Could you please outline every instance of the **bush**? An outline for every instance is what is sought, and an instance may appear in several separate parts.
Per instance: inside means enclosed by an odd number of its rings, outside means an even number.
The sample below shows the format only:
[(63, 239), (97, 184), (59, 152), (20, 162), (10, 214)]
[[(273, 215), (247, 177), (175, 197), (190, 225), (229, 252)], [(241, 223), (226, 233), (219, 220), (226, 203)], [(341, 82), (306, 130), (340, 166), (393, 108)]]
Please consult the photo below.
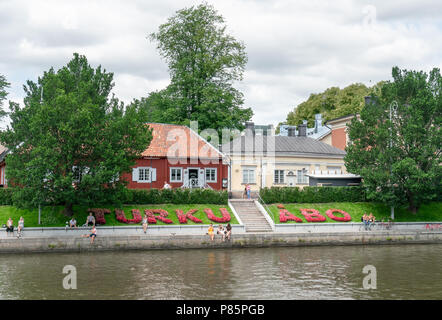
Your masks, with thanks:
[(337, 202), (362, 202), (366, 201), (366, 197), (364, 188), (360, 186), (340, 187), (315, 187), (304, 187), (302, 190), (297, 187), (274, 187), (261, 189), (260, 194), (261, 197), (265, 203), (314, 203)]
[(208, 189), (182, 189), (178, 188), (176, 189), (127, 189), (122, 200), (123, 203), (128, 204), (188, 204), (227, 204), (228, 200), (228, 195), (227, 191), (220, 191)]
[(0, 191), (0, 205), (12, 205), (12, 189), (8, 188), (1, 188)]

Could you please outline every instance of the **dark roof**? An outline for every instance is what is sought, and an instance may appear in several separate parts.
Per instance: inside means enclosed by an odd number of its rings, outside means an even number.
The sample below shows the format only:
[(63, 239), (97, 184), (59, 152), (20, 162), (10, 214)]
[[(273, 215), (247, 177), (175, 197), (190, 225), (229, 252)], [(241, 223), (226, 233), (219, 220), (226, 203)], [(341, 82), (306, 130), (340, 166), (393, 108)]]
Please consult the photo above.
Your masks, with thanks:
[(290, 136), (242, 136), (233, 140), (229, 143), (222, 145), (221, 149), (223, 153), (232, 154), (245, 153), (249, 153), (253, 152), (258, 153), (265, 152), (269, 153), (306, 156), (339, 156), (343, 157), (346, 153), (342, 150), (327, 144), (308, 137)]

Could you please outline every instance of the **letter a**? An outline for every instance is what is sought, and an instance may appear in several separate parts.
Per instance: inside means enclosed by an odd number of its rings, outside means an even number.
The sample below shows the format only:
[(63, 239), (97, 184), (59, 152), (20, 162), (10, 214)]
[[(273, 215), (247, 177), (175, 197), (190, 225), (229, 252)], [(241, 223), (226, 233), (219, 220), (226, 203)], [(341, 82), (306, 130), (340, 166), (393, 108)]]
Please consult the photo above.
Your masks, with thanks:
[(376, 268), (372, 265), (366, 265), (363, 269), (363, 273), (368, 275), (364, 277), (363, 282), (363, 289), (377, 289), (377, 273)]
[(64, 277), (63, 282), (63, 288), (67, 290), (72, 289), (77, 289), (77, 272), (75, 267), (71, 265), (66, 265), (63, 269), (63, 274), (68, 274)]

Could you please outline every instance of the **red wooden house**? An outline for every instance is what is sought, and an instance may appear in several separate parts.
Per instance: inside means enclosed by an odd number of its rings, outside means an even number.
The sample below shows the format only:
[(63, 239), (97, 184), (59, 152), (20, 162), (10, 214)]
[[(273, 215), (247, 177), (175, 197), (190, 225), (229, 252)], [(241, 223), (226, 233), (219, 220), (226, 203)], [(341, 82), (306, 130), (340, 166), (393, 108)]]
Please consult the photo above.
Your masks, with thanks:
[(227, 189), (228, 183), (228, 166), (224, 159), (224, 155), (189, 127), (180, 125), (153, 123), (148, 123), (149, 127), (152, 128), (152, 140), (148, 148), (142, 153), (142, 157), (136, 161), (136, 165), (132, 169), (131, 173), (122, 174), (122, 179), (128, 181), (127, 188), (134, 189), (163, 188), (167, 182), (173, 188), (183, 187), (184, 188), (210, 188), (218, 190)]

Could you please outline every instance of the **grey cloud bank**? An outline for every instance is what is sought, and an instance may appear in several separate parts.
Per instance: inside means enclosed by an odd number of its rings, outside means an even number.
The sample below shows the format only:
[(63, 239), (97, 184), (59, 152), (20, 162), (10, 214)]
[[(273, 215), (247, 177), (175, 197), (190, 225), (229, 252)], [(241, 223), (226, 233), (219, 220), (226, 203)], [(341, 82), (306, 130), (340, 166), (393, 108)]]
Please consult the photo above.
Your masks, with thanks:
[[(371, 85), (381, 80), (389, 80), (392, 66), (397, 65), (401, 68), (427, 70), (441, 65), (442, 23), (442, 3), (435, 1), (360, 1), (342, 0), (330, 2), (326, 1), (277, 1), (227, 0), (223, 1), (209, 1), (226, 20), (228, 32), (245, 43), (249, 60), (243, 82), (236, 85), (245, 94), (245, 107), (252, 107), (255, 114), (253, 120), (258, 123), (277, 123), (285, 120), (287, 113), (313, 93), (322, 91), (331, 86), (343, 87), (356, 81)], [(146, 38), (179, 9), (200, 3), (199, 1), (39, 1), (8, 1), (0, 0), (0, 73), (6, 76), (11, 85), (9, 99), (21, 103), (24, 95), (22, 88), (27, 79), (35, 80), (52, 66), (56, 69), (66, 64), (75, 52), (86, 55), (90, 63), (95, 66), (99, 64), (115, 74), (115, 94), (126, 103), (166, 86), (169, 81), (166, 63), (162, 61), (153, 43)]]

